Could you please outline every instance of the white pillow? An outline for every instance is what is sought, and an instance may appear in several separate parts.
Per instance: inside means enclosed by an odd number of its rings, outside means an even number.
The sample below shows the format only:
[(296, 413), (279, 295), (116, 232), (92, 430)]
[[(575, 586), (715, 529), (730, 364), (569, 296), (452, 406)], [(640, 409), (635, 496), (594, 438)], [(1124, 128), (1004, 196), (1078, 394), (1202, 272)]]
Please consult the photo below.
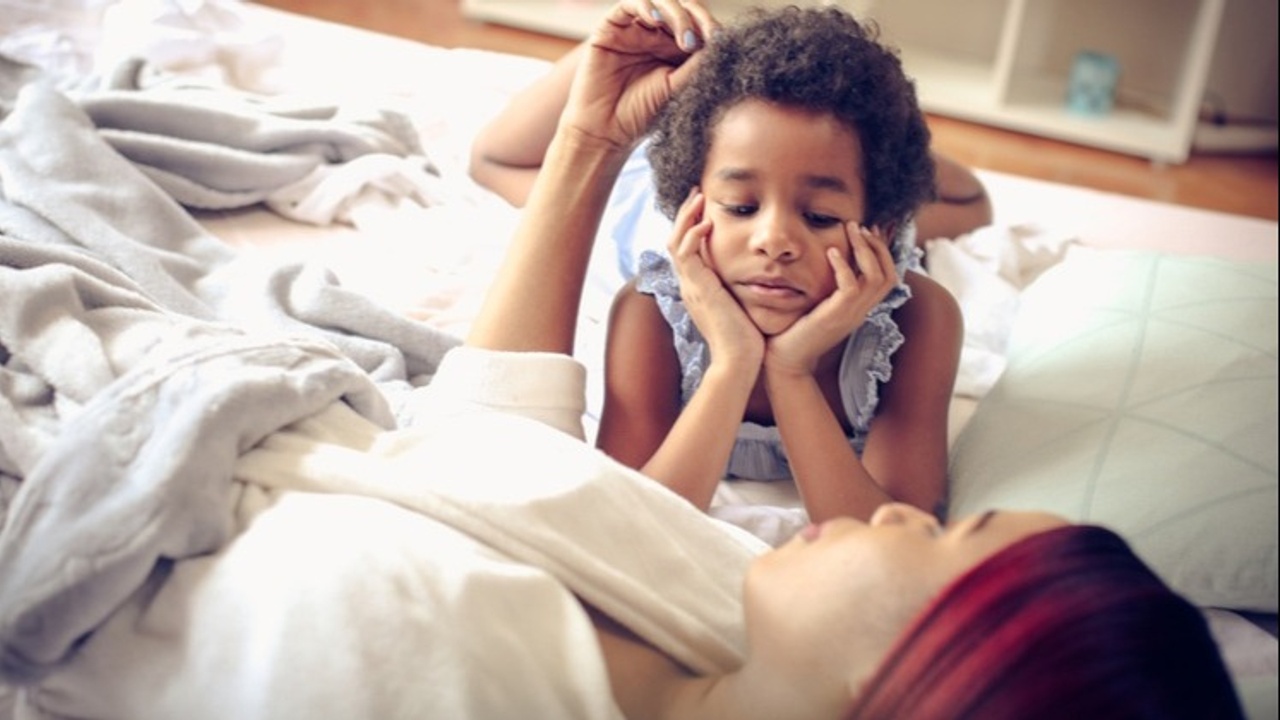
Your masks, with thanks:
[(1108, 526), (1125, 536), (1137, 552), (1168, 584), (1198, 605), (1273, 612), (1277, 611), (1277, 264), (1233, 262), (1215, 258), (1076, 247), (1025, 290), (1011, 334), (1008, 367), (959, 436), (952, 453), (950, 516), (961, 517), (990, 508), (1048, 510), (1075, 520)]

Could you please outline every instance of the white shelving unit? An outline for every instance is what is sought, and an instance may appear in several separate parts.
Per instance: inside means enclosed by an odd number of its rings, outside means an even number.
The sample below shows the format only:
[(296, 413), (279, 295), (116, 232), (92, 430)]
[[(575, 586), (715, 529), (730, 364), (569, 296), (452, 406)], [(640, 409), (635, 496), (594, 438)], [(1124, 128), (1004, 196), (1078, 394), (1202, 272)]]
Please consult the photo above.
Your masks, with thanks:
[[(1182, 163), (1190, 151), (1226, 0), (863, 0), (835, 0), (855, 13), (876, 20), (886, 41), (899, 48), (907, 72), (915, 79), (922, 108), (929, 112), (1139, 156), (1161, 162)], [(585, 37), (612, 4), (611, 0), (463, 0), (463, 11), (470, 17), (573, 38)], [(1113, 111), (1099, 117), (1071, 113), (1066, 106), (1067, 85), (1075, 55), (1082, 51), (1102, 52), (1117, 59), (1121, 70)], [(754, 3), (750, 0), (707, 0), (709, 6), (725, 20)]]
[[(916, 78), (921, 104), (927, 111), (1172, 163), (1184, 162), (1190, 150), (1226, 0), (970, 0), (961, 4), (940, 0), (861, 0), (855, 9), (877, 19), (886, 39), (900, 48), (907, 71)], [(1117, 59), (1121, 69), (1113, 111), (1101, 116), (1081, 116), (1066, 108), (1067, 85), (1076, 53), (1087, 50), (1105, 53)]]

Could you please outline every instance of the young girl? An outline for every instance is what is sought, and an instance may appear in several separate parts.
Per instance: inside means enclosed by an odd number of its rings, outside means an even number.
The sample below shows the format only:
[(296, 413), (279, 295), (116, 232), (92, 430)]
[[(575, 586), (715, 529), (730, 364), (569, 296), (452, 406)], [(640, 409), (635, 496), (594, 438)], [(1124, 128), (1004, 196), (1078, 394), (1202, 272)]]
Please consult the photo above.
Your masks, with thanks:
[(959, 309), (947, 292), (920, 272), (908, 221), (933, 192), (933, 171), (924, 119), (896, 56), (847, 13), (831, 7), (758, 12), (744, 24), (720, 30), (699, 56), (694, 74), (656, 121), (649, 153), (656, 179), (658, 205), (676, 221), (667, 258), (653, 252), (642, 256), (638, 276), (616, 297), (607, 339), (605, 397), (597, 441), (602, 450), (665, 484), (706, 510), (722, 478), (794, 479), (809, 517), (817, 521), (843, 515), (865, 519), (884, 502), (898, 500), (932, 511), (939, 507), (946, 489), (947, 409), (958, 365), (962, 331)]

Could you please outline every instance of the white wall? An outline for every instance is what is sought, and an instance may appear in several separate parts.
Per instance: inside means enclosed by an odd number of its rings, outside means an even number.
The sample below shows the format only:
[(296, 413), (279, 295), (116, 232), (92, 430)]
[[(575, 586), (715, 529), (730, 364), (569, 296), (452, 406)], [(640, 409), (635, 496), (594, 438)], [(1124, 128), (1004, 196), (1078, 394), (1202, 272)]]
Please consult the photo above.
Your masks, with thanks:
[(1234, 116), (1277, 120), (1277, 24), (1278, 16), (1276, 0), (1228, 0), (1208, 82), (1206, 98), (1219, 97), (1225, 104), (1226, 114)]

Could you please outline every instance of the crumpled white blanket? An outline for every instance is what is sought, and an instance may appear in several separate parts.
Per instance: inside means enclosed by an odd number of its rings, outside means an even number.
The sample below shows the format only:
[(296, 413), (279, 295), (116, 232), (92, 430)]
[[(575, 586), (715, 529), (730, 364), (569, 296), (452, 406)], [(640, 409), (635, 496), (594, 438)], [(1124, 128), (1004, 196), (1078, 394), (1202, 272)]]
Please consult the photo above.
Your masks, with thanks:
[(210, 81), (256, 92), (273, 93), (280, 90), (274, 71), (285, 44), (282, 34), (256, 17), (250, 18), (241, 0), (118, 0), (105, 9), (100, 46), (96, 49), (97, 63), (110, 65), (129, 57), (140, 57), (159, 68), (198, 76)]
[[(283, 34), (250, 12), (241, 0), (118, 0), (105, 8), (94, 65), (102, 74), (132, 61), (146, 68), (138, 90), (163, 91), (166, 86), (205, 87), (211, 97), (233, 99), (243, 91), (260, 97), (264, 118), (270, 112), (289, 117), (288, 101), (298, 104), (297, 117), (316, 112), (304, 98), (283, 93), (284, 84), (277, 76), (287, 44)], [(313, 225), (345, 224), (359, 226), (360, 208), (407, 204), (427, 208), (453, 199), (434, 164), (416, 146), (402, 149), (378, 151), (317, 166), (261, 198), (270, 209), (289, 219)], [(338, 107), (336, 115), (350, 120), (352, 115), (380, 116), (379, 124), (396, 115), (379, 108), (377, 113)], [(194, 202), (197, 207), (218, 207)], [(407, 126), (401, 135), (413, 133)], [(81, 53), (94, 49), (82, 46)]]
[(964, 319), (965, 333), (955, 391), (956, 395), (976, 399), (984, 396), (1005, 369), (1008, 337), (1018, 309), (1021, 292), (1044, 271), (1062, 260), (1069, 246), (1078, 242), (1073, 236), (1051, 233), (1029, 225), (1002, 225), (994, 224), (954, 239), (931, 240), (926, 245), (925, 262), (929, 275), (949, 290), (958, 301)]
[(425, 157), (418, 155), (403, 156), (386, 153), (373, 153), (338, 164), (318, 165), (305, 177), (276, 190), (265, 198), (266, 205), (284, 217), (314, 225), (328, 225), (338, 222), (361, 227), (358, 218), (371, 212), (370, 208), (394, 208), (406, 205), (429, 207), (446, 202), (452, 193), (444, 181), (432, 171), (432, 165)]

